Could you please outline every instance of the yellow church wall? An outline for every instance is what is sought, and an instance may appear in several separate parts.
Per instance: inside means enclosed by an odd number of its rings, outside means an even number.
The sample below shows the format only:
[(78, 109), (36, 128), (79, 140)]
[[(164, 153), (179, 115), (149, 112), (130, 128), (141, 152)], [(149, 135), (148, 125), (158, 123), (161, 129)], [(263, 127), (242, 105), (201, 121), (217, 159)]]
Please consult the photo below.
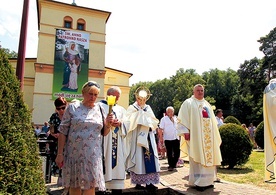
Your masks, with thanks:
[(53, 64), (54, 60), (54, 54), (55, 34), (57, 28), (63, 29), (64, 17), (69, 16), (72, 18), (72, 30), (76, 31), (78, 18), (85, 20), (86, 26), (85, 32), (90, 33), (90, 43), (89, 48), (90, 52), (89, 59), (89, 68), (104, 69), (105, 57), (105, 39), (106, 21), (110, 14), (110, 12), (101, 11), (77, 6), (73, 6), (68, 4), (58, 4), (62, 6), (62, 9), (54, 3), (52, 2), (40, 0), (41, 5), (40, 6), (41, 11), (40, 18), (39, 48), (37, 49), (40, 51), (45, 51), (38, 53), (37, 61), (46, 63)]
[(77, 20), (80, 19), (84, 19), (86, 22), (86, 24), (94, 24), (92, 25), (86, 25), (86, 27), (85, 31), (89, 31), (100, 32), (100, 33), (105, 32), (106, 26), (101, 24), (105, 24), (111, 13), (107, 11), (100, 10), (94, 9), (78, 6), (74, 6), (69, 4), (63, 3), (52, 2), (47, 0), (39, 0), (41, 6), (40, 7), (41, 10), (40, 21), (41, 24), (49, 24), (60, 27), (63, 26), (63, 17), (60, 16), (70, 16), (73, 20), (72, 25), (72, 29), (76, 29), (77, 27)]
[(39, 93), (52, 94), (53, 78), (53, 74), (45, 73), (36, 73), (35, 90), (34, 88), (35, 94)]
[[(34, 62), (35, 58), (27, 58), (29, 59), (25, 59), (25, 68), (24, 73), (25, 71), (24, 77), (30, 78), (34, 78), (35, 76), (35, 71), (33, 65), (34, 67)], [(14, 61), (13, 66), (15, 69), (16, 67), (16, 65), (17, 61)]]
[(33, 111), (33, 100), (34, 84), (34, 78), (26, 78), (25, 76), (24, 80), (23, 99), (26, 104), (27, 104), (31, 112)]
[(109, 68), (105, 68), (106, 72), (105, 77), (105, 96), (107, 91), (109, 87), (114, 86), (114, 85), (120, 87), (120, 88), (122, 91), (121, 96), (118, 102), (118, 104), (124, 107), (125, 108), (127, 108), (129, 104), (129, 93), (130, 89), (129, 84), (129, 78), (133, 75), (125, 72), (119, 72), (113, 69)]
[(53, 100), (51, 99), (52, 95), (50, 94), (48, 95), (44, 93), (41, 94), (37, 93), (35, 95), (34, 93), (33, 106), (32, 117), (32, 121), (36, 124), (42, 125), (45, 121), (49, 121), (51, 114), (55, 112), (55, 109)]
[(105, 51), (105, 45), (101, 44), (91, 44), (90, 42), (89, 55), (89, 68), (97, 69), (102, 70), (104, 69), (105, 59), (105, 55), (101, 52), (104, 51)]
[(37, 62), (40, 63), (53, 64), (54, 62), (54, 51), (55, 39), (54, 35), (47, 35), (43, 34), (42, 36), (40, 33), (40, 37), (38, 43), (38, 47)]
[[(23, 95), (24, 101), (28, 106), (32, 114), (32, 121), (36, 124), (42, 125), (45, 121), (49, 120), (50, 115), (55, 111), (54, 104), (52, 99), (53, 66), (44, 64), (43, 64), (41, 68), (39, 63), (36, 63), (36, 59), (34, 58), (30, 60), (26, 58), (25, 69), (24, 80)], [(129, 78), (132, 74), (108, 68), (105, 68), (105, 71), (93, 70), (89, 70), (89, 75), (88, 80), (93, 80), (99, 83), (101, 87), (101, 92), (97, 100), (98, 101), (106, 98), (106, 93), (108, 88), (114, 85), (121, 87), (122, 93), (120, 99), (118, 103), (125, 108), (127, 108), (129, 104), (129, 93), (130, 89), (129, 84)], [(10, 59), (10, 62), (15, 70), (17, 62), (16, 59)], [(102, 82), (102, 77), (104, 78), (104, 82)], [(36, 77), (31, 76), (36, 74)], [(32, 77), (26, 77), (27, 75)], [(109, 79), (112, 77), (112, 80)]]
[[(129, 101), (129, 93), (130, 89), (129, 84), (129, 79), (133, 74), (110, 68), (105, 67), (105, 49), (106, 23), (111, 13), (109, 12), (76, 6), (63, 3), (45, 0), (37, 0), (38, 6), (40, 11), (38, 11), (39, 17), (38, 45), (37, 58), (26, 58), (25, 63), (23, 97), (25, 102), (32, 113), (32, 120), (34, 124), (42, 125), (46, 121), (48, 121), (52, 113), (55, 112), (54, 101), (52, 98), (53, 74), (54, 69), (55, 39), (56, 29), (66, 29), (68, 28), (63, 28), (64, 17), (69, 16), (73, 19), (72, 24), (72, 29), (68, 29), (74, 31), (84, 33), (82, 32), (90, 33), (89, 48), (89, 65), (88, 80), (93, 80), (99, 83), (101, 87), (101, 90), (97, 100), (98, 101), (105, 98), (107, 89), (111, 86), (116, 85), (120, 87), (122, 92), (119, 104), (126, 108), (128, 107)], [(85, 22), (85, 31), (76, 30), (78, 19), (83, 19)], [(10, 59), (10, 62), (15, 69), (16, 67), (16, 59)]]
[(119, 72), (110, 68), (106, 68), (107, 71), (105, 75), (106, 80), (106, 84), (111, 84), (121, 86), (129, 86), (129, 77), (130, 77), (129, 73)]

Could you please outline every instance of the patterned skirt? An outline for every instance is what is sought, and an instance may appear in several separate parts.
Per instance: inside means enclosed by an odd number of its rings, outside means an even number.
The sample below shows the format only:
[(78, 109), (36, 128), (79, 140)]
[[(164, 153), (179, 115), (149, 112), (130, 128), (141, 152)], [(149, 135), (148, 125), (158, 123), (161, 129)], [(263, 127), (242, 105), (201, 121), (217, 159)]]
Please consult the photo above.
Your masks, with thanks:
[(158, 172), (145, 174), (135, 174), (134, 172), (130, 172), (131, 179), (131, 183), (134, 184), (148, 184), (146, 185), (153, 184), (158, 184), (160, 181), (160, 177)]

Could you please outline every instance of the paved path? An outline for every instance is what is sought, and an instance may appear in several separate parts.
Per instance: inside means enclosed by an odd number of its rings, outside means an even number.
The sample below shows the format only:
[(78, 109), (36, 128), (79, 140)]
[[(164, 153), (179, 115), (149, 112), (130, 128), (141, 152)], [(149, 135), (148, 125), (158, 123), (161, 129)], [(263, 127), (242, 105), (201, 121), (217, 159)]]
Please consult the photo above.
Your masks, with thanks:
[[(125, 183), (126, 188), (123, 192), (123, 194), (165, 194), (175, 194), (198, 195), (254, 195), (276, 195), (276, 191), (267, 190), (251, 185), (247, 185), (234, 183), (225, 181), (221, 181), (220, 183), (215, 183), (214, 189), (208, 189), (203, 192), (200, 192), (195, 189), (188, 186), (188, 182), (187, 178), (188, 174), (188, 169), (187, 165), (177, 169), (177, 171), (171, 172), (167, 171), (168, 163), (167, 165), (167, 160), (160, 160), (161, 169), (160, 176), (160, 183), (158, 186), (159, 190), (155, 193), (142, 193), (144, 192), (139, 193), (134, 189), (134, 185), (131, 184), (128, 176)], [(48, 193), (54, 195), (60, 195), (62, 191), (61, 188), (57, 188), (56, 184), (56, 178), (52, 176), (52, 183), (47, 185)], [(170, 190), (164, 191), (168, 188), (172, 189), (175, 191)]]

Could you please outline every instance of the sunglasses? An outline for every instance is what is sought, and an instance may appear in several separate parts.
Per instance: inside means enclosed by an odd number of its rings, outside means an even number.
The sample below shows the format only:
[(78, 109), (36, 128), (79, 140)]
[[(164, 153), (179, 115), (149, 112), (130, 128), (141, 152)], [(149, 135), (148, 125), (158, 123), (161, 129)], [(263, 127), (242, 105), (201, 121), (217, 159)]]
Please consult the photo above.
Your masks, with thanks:
[(87, 83), (87, 86), (91, 87), (94, 86), (98, 88), (99, 89), (100, 89), (100, 85), (94, 82), (90, 81)]
[(64, 110), (66, 107), (65, 106), (63, 107), (55, 108), (58, 110)]

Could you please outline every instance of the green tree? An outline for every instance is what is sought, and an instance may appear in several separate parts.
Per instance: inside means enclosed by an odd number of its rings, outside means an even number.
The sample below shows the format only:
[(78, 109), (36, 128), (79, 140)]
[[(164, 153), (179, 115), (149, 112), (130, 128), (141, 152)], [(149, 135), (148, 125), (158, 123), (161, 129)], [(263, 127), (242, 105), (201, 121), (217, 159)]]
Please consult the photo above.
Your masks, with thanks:
[(0, 44), (0, 49), (1, 49), (5, 52), (3, 53), (6, 53), (7, 57), (10, 58), (17, 58), (18, 57), (18, 53), (14, 52), (16, 51), (12, 51), (9, 49), (5, 48), (1, 48), (1, 46)]
[[(205, 94), (206, 98), (205, 99), (209, 101), (212, 105), (215, 105), (217, 109), (219, 108), (223, 110), (225, 116), (229, 115), (231, 114), (232, 100), (233, 96), (237, 93), (238, 80), (238, 76), (236, 72), (230, 68), (225, 71), (216, 69), (212, 69), (208, 72), (204, 72), (202, 75), (203, 79), (206, 81)], [(209, 100), (208, 98), (212, 98), (215, 100), (213, 101)]]
[(175, 93), (175, 90), (171, 87), (172, 85), (171, 81), (168, 79), (162, 79), (164, 80), (159, 80), (153, 83), (154, 82), (140, 82), (133, 85), (132, 86), (130, 92), (130, 103), (128, 104), (132, 104), (136, 101), (135, 98), (135, 93), (138, 88), (143, 86), (148, 88), (150, 90), (151, 96), (147, 102), (151, 107), (153, 111), (155, 114), (156, 118), (160, 119), (163, 117), (163, 113), (165, 112), (166, 107), (171, 106), (173, 106), (172, 100), (174, 96), (173, 97), (173, 93)]
[(198, 84), (202, 84), (205, 85), (205, 82), (199, 74), (198, 75), (194, 69), (187, 69), (186, 71), (182, 68), (180, 68), (176, 73), (176, 75), (172, 76), (171, 79), (172, 86), (170, 87), (176, 92), (172, 93), (173, 99), (173, 105), (175, 109), (175, 114), (178, 114), (178, 112), (182, 103), (188, 98), (190, 98), (193, 93), (193, 89), (194, 85)]
[(0, 194), (13, 194), (17, 195), (42, 194), (46, 194), (45, 186), (42, 169), (42, 162), (39, 156), (38, 147), (31, 124), (31, 114), (27, 106), (23, 100), (23, 95), (21, 91), (19, 82), (11, 65), (9, 64), (8, 57), (5, 50), (0, 48), (0, 105), (1, 109), (0, 114), (0, 188)]
[(259, 50), (263, 52), (265, 56), (264, 59), (264, 67), (263, 67), (266, 71), (267, 79), (270, 80), (270, 79), (275, 77), (276, 75), (276, 35), (276, 27), (270, 31), (269, 34), (265, 36), (260, 38), (258, 41), (261, 45), (259, 48)]
[(166, 79), (156, 81), (150, 86), (150, 90), (152, 94), (152, 96), (149, 101), (149, 103), (151, 106), (157, 118), (160, 119), (163, 117), (163, 114), (168, 106), (173, 106), (173, 99), (175, 92), (175, 91), (172, 87), (171, 88), (172, 84), (171, 80), (164, 78)]
[(240, 96), (235, 98), (234, 105), (236, 116), (244, 123), (248, 123), (253, 122), (259, 124), (262, 120), (262, 107), (263, 91), (266, 84), (266, 80), (264, 70), (262, 66), (262, 59), (254, 58), (248, 61), (247, 60), (242, 64), (237, 72), (239, 77), (239, 87), (237, 95)]

